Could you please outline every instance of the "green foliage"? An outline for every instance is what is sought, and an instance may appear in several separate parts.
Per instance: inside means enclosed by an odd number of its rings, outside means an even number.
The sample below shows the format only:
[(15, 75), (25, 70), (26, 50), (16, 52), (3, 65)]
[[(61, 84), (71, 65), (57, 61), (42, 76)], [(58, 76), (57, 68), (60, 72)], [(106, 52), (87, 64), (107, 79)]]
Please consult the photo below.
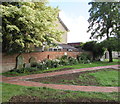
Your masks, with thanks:
[[(119, 22), (120, 18), (119, 13), (120, 13), (119, 9), (120, 7), (119, 2), (91, 2), (88, 4), (92, 5), (92, 6), (89, 11), (90, 13), (90, 18), (88, 20), (89, 24), (90, 24), (88, 28), (88, 32), (91, 32), (91, 37), (89, 38), (98, 38), (96, 39), (100, 38), (101, 39), (106, 36), (108, 41), (110, 37), (111, 36), (113, 35), (114, 36), (118, 35), (116, 36), (119, 37), (120, 31), (119, 24), (120, 26), (120, 20)], [(112, 52), (111, 48), (108, 48), (109, 54), (109, 60), (110, 62), (114, 61), (112, 59)]]
[(88, 54), (84, 53), (83, 53), (77, 56), (77, 58), (78, 62), (80, 63), (87, 64), (85, 63), (90, 63), (92, 57)]
[(113, 50), (114, 51), (120, 51), (120, 39), (116, 37), (110, 37), (109, 40), (105, 40), (101, 42), (105, 48), (109, 48)]
[(82, 45), (83, 50), (92, 52), (93, 54), (93, 60), (94, 60), (101, 57), (102, 56), (103, 56), (105, 49), (103, 44), (102, 43), (98, 43), (95, 41), (92, 41), (84, 43), (83, 47)]
[[(56, 75), (56, 78), (58, 78), (58, 82), (57, 83), (64, 84), (68, 84), (66, 85), (70, 84), (84, 86), (107, 86), (112, 87), (110, 86), (117, 87), (119, 86), (118, 80), (119, 76), (118, 78), (118, 72), (119, 74), (118, 70), (110, 69), (102, 69), (100, 70), (95, 72), (93, 71), (94, 72), (90, 71), (85, 73), (81, 73), (78, 75), (74, 74), (70, 74), (69, 73), (68, 78), (64, 78), (63, 76), (60, 78), (59, 79)], [(51, 79), (52, 77), (48, 79), (49, 80), (45, 82), (48, 82), (49, 84), (53, 83), (54, 84), (57, 82), (52, 81)], [(41, 82), (44, 83), (44, 80)], [(73, 78), (70, 78), (71, 77)]]
[[(88, 4), (92, 5), (92, 6), (89, 11), (90, 13), (90, 19), (89, 17), (88, 21), (90, 24), (90, 26), (88, 28), (88, 32), (91, 31), (91, 39), (94, 35), (96, 38), (100, 37), (100, 38), (104, 37), (104, 35), (116, 35), (119, 30), (119, 23), (120, 25), (119, 18), (120, 20), (119, 13), (119, 8), (120, 6), (118, 2), (91, 2)], [(108, 34), (107, 33), (108, 31)]]
[[(70, 70), (75, 69), (85, 68), (94, 67), (102, 66), (111, 65), (118, 65), (119, 60), (118, 59), (114, 59), (114, 62), (108, 63), (108, 60), (104, 61), (100, 62), (102, 61), (93, 62), (85, 64), (81, 63), (79, 65), (79, 63), (76, 65), (70, 65), (64, 66), (60, 65), (60, 66), (56, 68), (51, 68), (49, 69), (45, 68), (47, 69), (44, 68), (44, 70), (40, 70), (42, 69), (38, 67), (39, 68), (33, 67), (34, 68), (38, 70), (31, 73), (27, 72), (29, 73), (18, 73), (14, 71), (16, 70), (12, 70), (8, 72), (2, 73), (2, 75), (10, 77), (17, 76), (26, 75), (34, 73), (39, 73), (37, 74), (51, 71), (53, 71), (65, 68), (73, 68)], [(43, 66), (42, 63), (40, 63), (38, 64), (42, 66), (41, 67)]]
[(30, 67), (26, 68), (21, 68), (9, 71), (11, 72), (24, 73), (22, 74), (26, 73), (29, 73), (39, 70), (35, 67)]
[(37, 46), (41, 47), (43, 44), (43, 42), (47, 42), (48, 44), (48, 45), (53, 42), (54, 44), (54, 40), (60, 41), (60, 39), (62, 32), (56, 29), (56, 26), (55, 21), (57, 21), (58, 13), (59, 12), (58, 8), (53, 8), (49, 6), (46, 6), (46, 1), (44, 2), (8, 2), (4, 2), (1, 4), (0, 5), (0, 12), (2, 13), (1, 18), (2, 16), (2, 34), (3, 42), (2, 40), (3, 50), (4, 52), (13, 53), (23, 52), (27, 52), (31, 51), (32, 48), (31, 47)]
[(67, 55), (63, 55), (60, 59), (60, 64), (63, 65), (69, 65), (68, 58), (68, 56)]
[(64, 55), (60, 58), (59, 57), (60, 62), (60, 65), (73, 65), (78, 63), (78, 60), (76, 58), (65, 55)]
[(68, 60), (71, 66), (72, 65), (78, 64), (78, 60), (77, 59), (72, 57), (68, 57)]
[(106, 70), (94, 73), (89, 73), (89, 75), (91, 75), (95, 77), (98, 82), (99, 82), (101, 86), (119, 86), (118, 79), (119, 78), (118, 75), (119, 72), (117, 70), (109, 69), (107, 70)]
[[(19, 68), (12, 70), (12, 72), (23, 73), (28, 73), (41, 70), (46, 70), (47, 68), (47, 70), (51, 68), (56, 68), (60, 66), (71, 65), (78, 64), (78, 60), (75, 58), (65, 55), (60, 58), (52, 60), (44, 60), (40, 62), (36, 62), (33, 57), (31, 58), (30, 59), (30, 63), (31, 61), (30, 66), (30, 67)], [(79, 60), (80, 63), (86, 63), (90, 62), (90, 57), (88, 55), (84, 54), (82, 55), (81, 55), (79, 59), (81, 58), (81, 61)]]
[(58, 90), (42, 87), (34, 87), (22, 86), (10, 84), (4, 83), (3, 82), (1, 86), (2, 88), (2, 97), (1, 95), (2, 100), (1, 102), (5, 103), (9, 101), (11, 97), (19, 95), (34, 96), (35, 96), (39, 97), (42, 101), (46, 101), (46, 99), (68, 99), (75, 98), (73, 99), (83, 98), (81, 97), (86, 98), (90, 98), (88, 99), (93, 98), (105, 99), (109, 100), (118, 101), (118, 92), (107, 93), (93, 92), (87, 92), (75, 91), (71, 91), (67, 90), (67, 91), (62, 90)]

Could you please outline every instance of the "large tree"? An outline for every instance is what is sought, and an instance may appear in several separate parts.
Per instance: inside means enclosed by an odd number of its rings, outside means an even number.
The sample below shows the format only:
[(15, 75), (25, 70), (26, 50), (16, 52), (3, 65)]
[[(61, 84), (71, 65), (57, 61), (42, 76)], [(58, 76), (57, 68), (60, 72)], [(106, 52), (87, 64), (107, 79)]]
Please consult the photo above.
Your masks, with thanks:
[(14, 53), (19, 52), (29, 52), (32, 46), (42, 47), (42, 46), (44, 42), (48, 43), (48, 45), (56, 40), (59, 41), (60, 41), (60, 37), (62, 33), (62, 32), (58, 30), (54, 27), (56, 27), (55, 21), (57, 21), (58, 14), (59, 10), (58, 8), (53, 8), (50, 6), (46, 6), (47, 2), (43, 2), (43, 1), (41, 2), (2, 2), (2, 4), (0, 6), (0, 12), (3, 14), (1, 15), (2, 21), (2, 41), (3, 51), (6, 52), (10, 53), (10, 52)]
[[(89, 24), (90, 24), (88, 28), (88, 32), (91, 32), (91, 37), (89, 38), (98, 38), (103, 39), (101, 38), (106, 37), (109, 42), (109, 38), (113, 35), (115, 36), (116, 35), (118, 36), (120, 32), (119, 28), (120, 24), (119, 20), (120, 20), (119, 12), (120, 4), (117, 2), (90, 2), (89, 5), (90, 3), (91, 7), (89, 11), (90, 15), (89, 19), (88, 20)], [(109, 46), (107, 49), (109, 52), (109, 62), (110, 62), (114, 61), (112, 59), (112, 50)]]
[(114, 51), (120, 52), (120, 39), (116, 37), (111, 37), (110, 36), (109, 41), (107, 39), (102, 41), (101, 44), (103, 44), (103, 47), (108, 48), (109, 47)]
[(101, 58), (104, 54), (105, 49), (101, 43), (97, 43), (97, 41), (91, 41), (84, 43), (82, 46), (82, 48), (83, 50), (92, 52), (93, 56), (93, 60), (97, 60)]

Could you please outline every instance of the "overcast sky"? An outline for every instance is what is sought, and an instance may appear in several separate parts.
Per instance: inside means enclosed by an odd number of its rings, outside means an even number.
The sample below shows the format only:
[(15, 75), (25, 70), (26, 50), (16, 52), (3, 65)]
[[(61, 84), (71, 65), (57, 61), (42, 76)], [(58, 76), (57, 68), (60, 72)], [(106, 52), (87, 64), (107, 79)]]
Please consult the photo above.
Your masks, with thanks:
[(89, 37), (90, 37), (90, 33), (88, 33), (86, 32), (88, 28), (89, 24), (87, 21), (89, 17), (89, 15), (88, 10), (89, 10), (91, 6), (89, 5), (88, 4), (88, 0), (84, 0), (84, 3), (83, 0), (80, 1), (82, 2), (78, 2), (77, 0), (72, 1), (72, 0), (71, 1), (69, 0), (66, 1), (66, 0), (58, 2), (55, 2), (52, 0), (50, 3), (51, 6), (56, 7), (58, 6), (61, 11), (60, 13), (60, 17), (67, 27), (69, 28), (70, 32), (68, 34), (68, 42), (85, 42), (90, 40)]

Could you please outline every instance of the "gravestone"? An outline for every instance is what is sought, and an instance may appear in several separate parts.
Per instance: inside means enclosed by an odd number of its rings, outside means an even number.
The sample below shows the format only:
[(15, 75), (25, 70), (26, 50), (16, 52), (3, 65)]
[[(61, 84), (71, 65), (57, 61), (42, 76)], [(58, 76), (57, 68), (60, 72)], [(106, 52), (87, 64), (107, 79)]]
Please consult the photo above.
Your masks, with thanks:
[(25, 63), (24, 66), (25, 68), (29, 68), (31, 66), (30, 63)]
[(37, 63), (37, 61), (35, 57), (31, 57), (29, 60), (29, 63), (31, 67), (34, 63)]
[(37, 61), (35, 57), (31, 57), (29, 60), (29, 64), (30, 63), (38, 62)]
[(24, 59), (22, 55), (18, 55), (16, 58), (16, 69), (19, 69), (24, 67)]

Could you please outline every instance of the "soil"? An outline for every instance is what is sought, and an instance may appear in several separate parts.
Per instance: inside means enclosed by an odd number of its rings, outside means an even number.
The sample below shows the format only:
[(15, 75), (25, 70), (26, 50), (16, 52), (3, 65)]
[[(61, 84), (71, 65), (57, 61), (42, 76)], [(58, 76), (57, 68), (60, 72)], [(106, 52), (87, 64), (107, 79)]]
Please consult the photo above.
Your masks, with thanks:
[[(64, 99), (58, 99), (54, 98), (44, 99), (40, 99), (39, 97), (35, 96), (24, 96), (20, 95), (18, 96), (14, 96), (8, 101), (12, 103), (10, 104), (16, 104), (22, 102), (20, 103), (24, 102), (28, 102), (26, 103), (31, 102), (35, 102), (33, 103), (37, 102), (35, 103), (40, 102), (42, 102), (40, 104), (43, 102), (58, 102), (56, 103), (62, 102), (69, 102), (69, 104), (73, 104), (73, 102), (90, 102), (88, 103), (97, 102), (105, 102), (109, 103), (107, 102), (111, 103), (112, 101), (112, 104), (117, 104), (117, 102), (116, 101), (100, 99), (96, 98), (83, 98), (83, 97), (75, 99), (68, 98)], [(67, 103), (63, 103), (65, 104)]]
[[(44, 77), (40, 78), (30, 79), (29, 81), (39, 82), (46, 83), (55, 83), (55, 84), (59, 83), (60, 85), (60, 83), (65, 84), (80, 85), (89, 85), (90, 87), (90, 85), (94, 86), (92, 85), (96, 86), (100, 86), (99, 82), (96, 80), (96, 78), (86, 73), (94, 73), (100, 71), (109, 71), (114, 70), (119, 71), (115, 69), (102, 69), (100, 70), (89, 71), (74, 73), (70, 74), (60, 75), (49, 77)], [(79, 78), (79, 76), (82, 76), (82, 79)]]

